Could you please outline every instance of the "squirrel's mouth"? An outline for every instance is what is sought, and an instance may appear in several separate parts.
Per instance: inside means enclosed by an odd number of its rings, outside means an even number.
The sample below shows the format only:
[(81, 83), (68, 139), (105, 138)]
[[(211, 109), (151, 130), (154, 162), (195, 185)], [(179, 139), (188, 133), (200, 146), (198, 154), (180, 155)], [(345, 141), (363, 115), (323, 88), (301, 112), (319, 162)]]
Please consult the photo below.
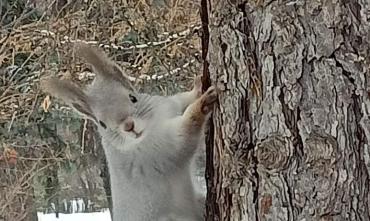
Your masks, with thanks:
[(137, 132), (134, 130), (130, 131), (135, 135), (135, 138), (138, 138), (142, 135), (143, 131)]

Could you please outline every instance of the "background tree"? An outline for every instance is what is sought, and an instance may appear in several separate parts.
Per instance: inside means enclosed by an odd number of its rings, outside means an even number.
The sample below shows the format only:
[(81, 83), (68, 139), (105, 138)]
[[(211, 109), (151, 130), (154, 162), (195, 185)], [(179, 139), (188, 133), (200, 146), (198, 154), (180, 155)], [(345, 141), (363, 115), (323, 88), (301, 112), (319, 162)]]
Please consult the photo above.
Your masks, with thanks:
[(208, 189), (207, 220), (246, 220), (250, 221), (269, 220), (370, 220), (369, 197), (369, 156), (370, 122), (369, 118), (370, 60), (370, 5), (368, 1), (338, 0), (294, 1), (264, 1), (212, 0), (202, 1), (203, 25), (209, 28), (209, 37), (204, 31), (203, 50), (208, 53), (209, 71), (212, 82), (220, 87), (219, 104), (213, 115), (213, 128), (208, 135), (207, 179)]

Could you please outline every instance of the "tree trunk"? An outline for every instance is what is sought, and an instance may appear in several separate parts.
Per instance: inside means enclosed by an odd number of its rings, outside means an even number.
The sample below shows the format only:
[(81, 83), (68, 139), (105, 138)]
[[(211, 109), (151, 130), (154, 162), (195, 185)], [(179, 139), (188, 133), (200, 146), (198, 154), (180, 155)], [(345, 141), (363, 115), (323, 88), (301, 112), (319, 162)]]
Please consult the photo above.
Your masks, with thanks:
[(370, 133), (370, 76), (370, 2), (365, 0), (351, 0), (273, 1), (203, 0), (203, 9), (208, 6), (209, 26), (208, 62), (211, 81), (220, 89), (218, 106), (213, 113), (212, 123), (214, 127), (209, 136), (207, 151), (207, 220), (246, 220), (250, 221), (271, 220), (326, 220), (370, 220), (370, 195), (369, 191), (370, 153), (369, 147)]
[[(87, 133), (83, 136), (79, 136), (86, 139), (82, 141), (81, 146), (84, 146), (85, 150), (84, 151), (88, 154), (92, 155), (92, 160), (91, 158), (87, 160), (86, 165), (84, 165), (85, 168), (91, 163), (90, 160), (99, 161), (100, 172), (100, 176), (103, 182), (103, 187), (105, 191), (106, 198), (111, 217), (113, 217), (111, 190), (110, 180), (110, 176), (108, 167), (106, 159), (105, 153), (102, 146), (100, 134), (98, 133), (98, 129), (96, 125), (90, 121), (86, 121), (86, 132), (83, 128), (81, 129), (82, 133)], [(93, 200), (91, 196), (95, 194), (94, 192), (91, 194), (86, 194), (91, 190), (89, 188), (85, 190), (86, 196), (89, 196), (89, 200)], [(87, 200), (85, 203), (86, 207), (88, 205)], [(84, 181), (80, 182), (84, 184)], [(84, 125), (81, 126), (84, 127)]]

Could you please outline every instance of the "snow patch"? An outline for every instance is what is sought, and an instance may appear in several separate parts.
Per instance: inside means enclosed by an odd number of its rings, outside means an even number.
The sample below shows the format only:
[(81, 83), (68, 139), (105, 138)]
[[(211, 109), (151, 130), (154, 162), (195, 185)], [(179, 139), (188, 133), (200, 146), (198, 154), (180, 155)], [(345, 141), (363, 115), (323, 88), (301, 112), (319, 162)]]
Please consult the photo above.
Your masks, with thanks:
[(37, 212), (38, 217), (38, 221), (111, 221), (111, 217), (108, 209), (101, 212), (85, 213), (77, 213), (67, 214), (59, 213), (59, 218), (56, 218), (56, 216), (54, 213), (50, 214), (44, 214), (41, 212)]

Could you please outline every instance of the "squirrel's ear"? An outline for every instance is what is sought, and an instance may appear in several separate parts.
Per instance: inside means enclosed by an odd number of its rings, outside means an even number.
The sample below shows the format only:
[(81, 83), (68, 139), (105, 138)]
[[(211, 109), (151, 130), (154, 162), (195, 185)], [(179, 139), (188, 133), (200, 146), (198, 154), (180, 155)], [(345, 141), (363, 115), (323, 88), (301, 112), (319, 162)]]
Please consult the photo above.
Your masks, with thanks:
[(98, 124), (98, 121), (94, 115), (90, 105), (88, 96), (79, 88), (70, 82), (65, 80), (61, 80), (56, 78), (50, 78), (41, 80), (40, 84), (43, 91), (48, 93), (62, 100), (80, 114), (94, 121), (94, 123)]
[(80, 42), (75, 44), (75, 48), (77, 56), (83, 59), (92, 66), (94, 71), (97, 75), (98, 79), (100, 77), (107, 80), (111, 80), (120, 82), (126, 88), (130, 90), (135, 91), (135, 89), (132, 85), (130, 81), (128, 76), (124, 73), (118, 65), (110, 59), (107, 56), (101, 49), (93, 47), (85, 43)]

